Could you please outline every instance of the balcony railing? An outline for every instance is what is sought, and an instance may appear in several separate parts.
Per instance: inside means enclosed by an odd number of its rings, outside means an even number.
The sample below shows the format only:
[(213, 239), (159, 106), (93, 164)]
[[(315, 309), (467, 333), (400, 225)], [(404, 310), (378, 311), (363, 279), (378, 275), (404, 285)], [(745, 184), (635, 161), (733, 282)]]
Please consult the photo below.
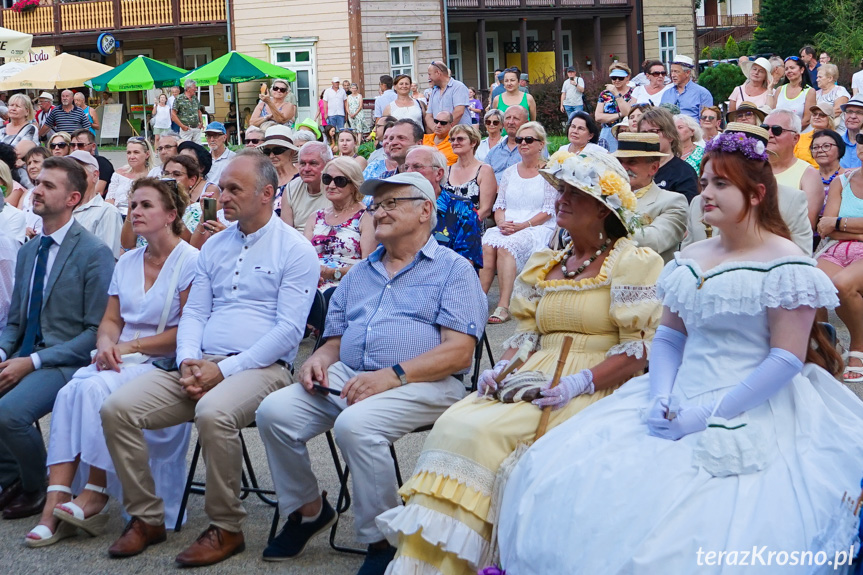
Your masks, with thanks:
[(30, 12), (20, 13), (7, 9), (0, 11), (0, 26), (35, 35), (127, 29), (135, 29), (164, 26), (179, 26), (226, 22), (225, 0), (97, 0), (70, 2), (54, 2), (50, 0), (42, 0), (42, 5)]
[(757, 27), (757, 17), (752, 14), (747, 14), (729, 15), (717, 14), (715, 15), (698, 15), (696, 19), (697, 27), (702, 28), (737, 27)]
[(447, 0), (447, 7), (451, 10), (465, 10), (488, 9), (542, 7), (546, 8), (565, 7), (590, 7), (613, 6), (625, 6), (629, 4), (629, 0)]

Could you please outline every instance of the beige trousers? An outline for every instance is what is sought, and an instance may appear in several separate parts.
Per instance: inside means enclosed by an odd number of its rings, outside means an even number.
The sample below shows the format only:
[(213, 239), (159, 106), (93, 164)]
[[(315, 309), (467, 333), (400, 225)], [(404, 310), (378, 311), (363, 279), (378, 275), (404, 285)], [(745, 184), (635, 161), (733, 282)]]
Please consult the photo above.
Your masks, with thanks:
[[(246, 370), (226, 378), (196, 402), (188, 398), (179, 383), (180, 372), (152, 371), (130, 382), (107, 398), (100, 411), (107, 445), (123, 489), (124, 506), (129, 514), (151, 525), (164, 524), (164, 503), (157, 495), (148, 463), (148, 452), (142, 429), (161, 429), (194, 419), (206, 466), (205, 510), (212, 524), (232, 532), (240, 532), (246, 513), (239, 498), (242, 472), (242, 449), (238, 432), (255, 420), (255, 411), (266, 396), (292, 382), (290, 371), (278, 363), (267, 368)], [(220, 361), (225, 357), (204, 355), (205, 359)]]

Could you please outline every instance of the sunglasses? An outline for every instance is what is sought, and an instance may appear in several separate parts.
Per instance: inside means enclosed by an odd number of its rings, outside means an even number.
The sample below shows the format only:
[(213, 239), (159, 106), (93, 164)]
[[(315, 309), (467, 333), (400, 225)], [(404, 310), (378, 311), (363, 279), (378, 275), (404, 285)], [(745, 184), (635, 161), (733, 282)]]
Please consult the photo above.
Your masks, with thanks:
[(486, 126), (495, 126), (500, 125), (500, 121), (494, 120), (486, 120), (485, 123)]
[(702, 116), (699, 118), (703, 121), (713, 121), (717, 120), (717, 117), (715, 116)]
[(68, 144), (64, 142), (61, 142), (57, 143), (52, 143), (48, 146), (52, 149), (65, 149), (68, 145)]
[(248, 138), (250, 139), (245, 139), (245, 143), (247, 144), (256, 145), (260, 144), (263, 140), (254, 138)]
[(790, 60), (797, 62), (801, 61), (800, 57), (796, 56), (788, 56), (790, 57), (785, 58), (784, 62), (786, 62)]
[(334, 183), (337, 188), (343, 188), (347, 186), (350, 182), (348, 178), (344, 176), (332, 176), (328, 174), (322, 174), (321, 179), (322, 183), (327, 187), (330, 183)]
[(144, 142), (146, 141), (144, 137), (138, 136), (133, 136), (135, 137), (130, 137), (127, 141), (127, 143), (134, 142)]
[(443, 125), (447, 125), (451, 122), (448, 121), (435, 119), (433, 120), (435, 124), (445, 126)]
[(650, 72), (648, 75), (655, 77), (663, 77), (667, 76), (667, 72), (665, 71), (659, 71), (655, 72)]
[(274, 86), (270, 88), (273, 91), (285, 93), (287, 92), (287, 88)]
[(518, 144), (526, 143), (528, 144), (532, 144), (536, 142), (541, 142), (541, 139), (530, 136), (526, 136), (528, 137), (516, 137), (514, 141)]
[(173, 149), (177, 149), (178, 145), (163, 145), (165, 146), (160, 146), (156, 148), (156, 151), (162, 153), (160, 152)]
[(760, 128), (767, 130), (775, 136), (778, 137), (784, 132), (797, 133), (793, 130), (788, 129), (781, 126), (775, 125), (762, 124)]
[(273, 155), (277, 156), (281, 155), (287, 151), (288, 151), (288, 148), (280, 147), (266, 147), (262, 149), (263, 154), (267, 156)]
[(71, 142), (73, 143), (69, 144), (71, 147), (76, 149), (83, 150), (87, 148), (90, 144), (90, 143)]

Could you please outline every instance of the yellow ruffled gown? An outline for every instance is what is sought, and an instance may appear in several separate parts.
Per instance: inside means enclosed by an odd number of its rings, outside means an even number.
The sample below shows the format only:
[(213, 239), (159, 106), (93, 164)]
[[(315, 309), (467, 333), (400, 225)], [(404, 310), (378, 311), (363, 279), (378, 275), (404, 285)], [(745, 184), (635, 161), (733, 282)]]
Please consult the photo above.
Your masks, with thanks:
[[(507, 404), (470, 395), (447, 410), (438, 420), (427, 439), (413, 475), (399, 491), (406, 504), (382, 514), (376, 521), (391, 542), (398, 546), (398, 554), (387, 570), (388, 575), (474, 574), (492, 560), (492, 494), (496, 471), (520, 442), (532, 441), (542, 411), (530, 403)], [(518, 322), (516, 334), (504, 344), (515, 349), (529, 340), (536, 351), (521, 369), (541, 371), (552, 378), (565, 335), (574, 339), (562, 374), (572, 374), (601, 363), (607, 356), (624, 353), (642, 358), (661, 317), (661, 307), (654, 285), (663, 267), (663, 259), (651, 249), (637, 247), (630, 239), (618, 239), (596, 277), (579, 280), (545, 280), (548, 273), (562, 259), (563, 251), (543, 250), (532, 255), (516, 282), (510, 310)], [(575, 398), (563, 408), (551, 413), (549, 430), (593, 403), (612, 393), (617, 386)]]

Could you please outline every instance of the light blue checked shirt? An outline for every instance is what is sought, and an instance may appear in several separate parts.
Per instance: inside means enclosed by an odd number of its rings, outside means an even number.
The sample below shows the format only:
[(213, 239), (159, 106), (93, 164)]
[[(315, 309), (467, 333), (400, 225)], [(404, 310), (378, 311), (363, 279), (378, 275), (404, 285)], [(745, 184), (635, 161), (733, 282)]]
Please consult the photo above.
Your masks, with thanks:
[[(411, 263), (391, 278), (381, 260), (386, 250), (382, 245), (366, 259), (358, 263), (344, 276), (330, 301), (324, 338), (341, 336), (340, 360), (355, 371), (371, 371), (387, 368), (418, 356), (440, 345), (442, 327), (480, 338), (485, 327), (488, 313), (487, 297), (482, 290), (474, 267), (468, 260), (449, 249), (439, 245), (431, 236)], [(467, 368), (457, 373), (467, 373)]]

